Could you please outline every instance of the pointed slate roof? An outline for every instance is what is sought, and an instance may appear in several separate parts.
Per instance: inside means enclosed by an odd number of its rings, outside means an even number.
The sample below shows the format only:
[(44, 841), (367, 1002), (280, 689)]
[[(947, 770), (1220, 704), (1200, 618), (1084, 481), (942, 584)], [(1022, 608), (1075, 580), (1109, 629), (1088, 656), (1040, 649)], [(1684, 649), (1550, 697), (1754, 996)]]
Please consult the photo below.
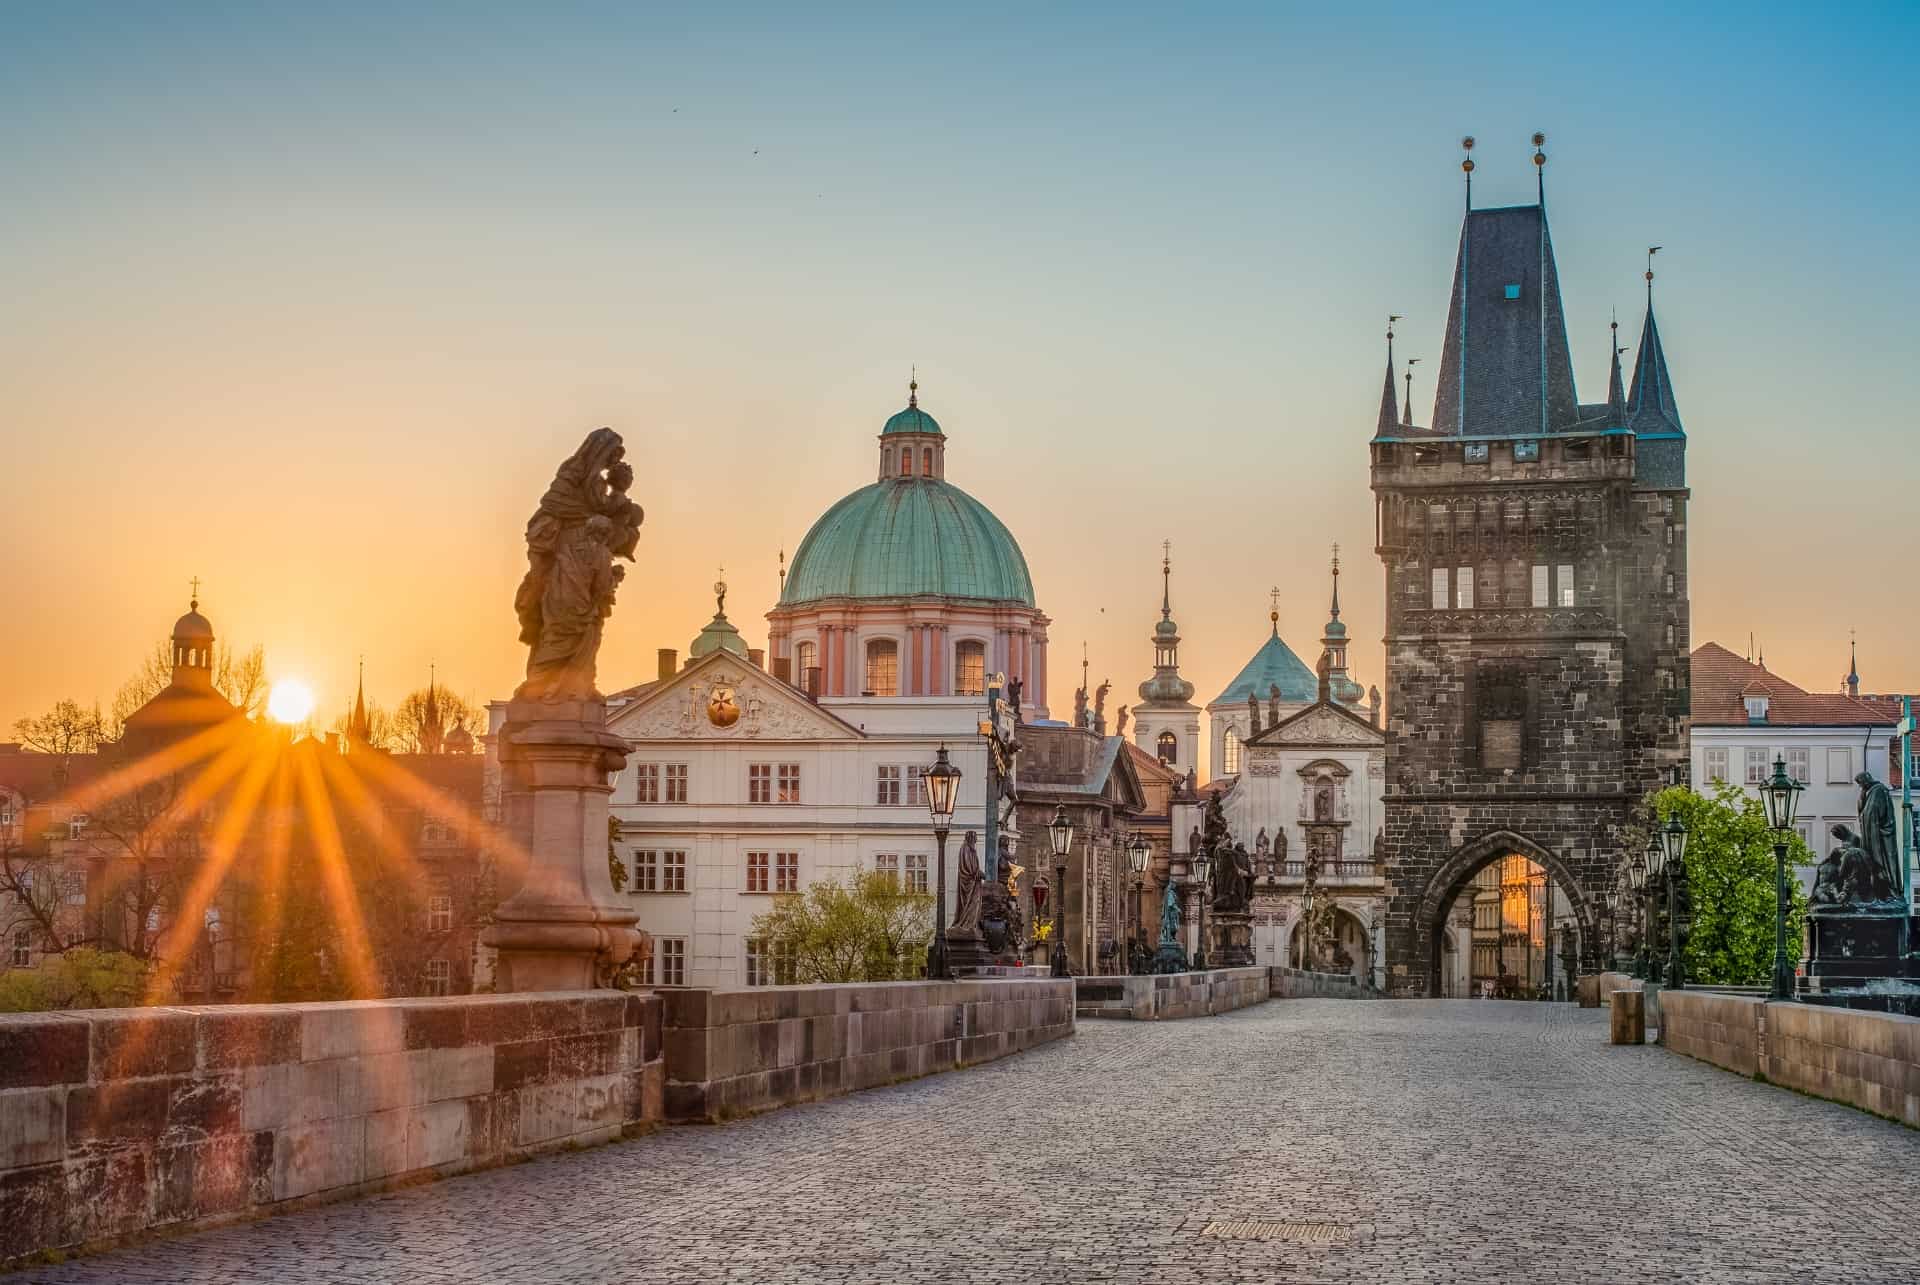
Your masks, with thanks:
[(1677, 410), (1667, 365), (1649, 298), (1630, 391), (1626, 400), (1629, 416), (1627, 425), (1637, 433), (1658, 432), (1683, 432)]
[(1277, 634), (1277, 627), (1230, 684), (1214, 699), (1213, 704), (1232, 703), (1243, 704), (1250, 694), (1265, 702), (1274, 684), (1279, 687), (1282, 700), (1291, 703), (1312, 702), (1318, 699), (1317, 677)]
[(1610, 328), (1610, 369), (1608, 399), (1608, 415), (1609, 427), (1624, 426), (1627, 402), (1622, 383), (1622, 370), (1619, 358), (1620, 349), (1617, 340), (1617, 321)]
[(1537, 205), (1467, 211), (1461, 233), (1433, 421), (1435, 432), (1452, 435), (1529, 435), (1570, 430), (1580, 420), (1557, 273), (1544, 207)]
[(1377, 429), (1378, 435), (1389, 436), (1394, 434), (1399, 421), (1391, 343), (1391, 337), (1389, 342), (1382, 397)]

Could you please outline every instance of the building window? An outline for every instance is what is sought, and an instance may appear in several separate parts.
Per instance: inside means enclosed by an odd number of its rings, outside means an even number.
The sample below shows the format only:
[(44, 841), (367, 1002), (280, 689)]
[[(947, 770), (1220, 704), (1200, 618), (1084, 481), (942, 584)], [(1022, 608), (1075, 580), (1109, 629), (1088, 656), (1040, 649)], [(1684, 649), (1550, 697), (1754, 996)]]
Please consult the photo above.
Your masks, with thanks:
[(868, 642), (866, 648), (866, 673), (863, 694), (881, 697), (898, 696), (899, 659), (897, 643), (892, 639), (876, 639)]
[(799, 804), (801, 800), (801, 770), (799, 764), (788, 763), (777, 765), (775, 785), (775, 802), (781, 804)]
[(1709, 747), (1704, 751), (1705, 774), (1708, 782), (1726, 782), (1728, 773), (1728, 749), (1724, 747)]
[(1436, 567), (1431, 569), (1431, 596), (1430, 601), (1432, 609), (1443, 609), (1449, 606), (1448, 570), (1443, 567)]
[(82, 838), (90, 820), (87, 813), (73, 813), (69, 819), (69, 839), (77, 841)]
[(16, 967), (28, 967), (31, 962), (31, 931), (26, 929), (19, 929), (13, 935), (11, 953), (11, 966)]
[(443, 959), (428, 960), (425, 966), (424, 981), (425, 994), (432, 996), (445, 996), (451, 993), (451, 972), (450, 961)]
[(814, 642), (801, 642), (796, 649), (794, 682), (801, 690), (817, 693), (817, 683), (813, 682), (810, 676), (818, 667), (818, 651)]
[(660, 778), (659, 765), (652, 763), (640, 763), (636, 769), (636, 787), (635, 802), (643, 804), (658, 803), (660, 796)]
[(1751, 786), (1763, 784), (1770, 778), (1770, 768), (1767, 752), (1764, 748), (1746, 747), (1743, 752), (1744, 756), (1744, 784)]
[(1177, 737), (1170, 731), (1164, 731), (1159, 734), (1156, 743), (1156, 753), (1159, 760), (1164, 764), (1171, 766), (1177, 761)]
[(956, 695), (979, 696), (985, 693), (985, 645), (978, 641), (963, 641), (956, 646), (954, 671), (955, 679), (954, 691)]
[(1794, 780), (1806, 783), (1811, 781), (1810, 748), (1806, 747), (1789, 748), (1786, 755), (1787, 770)]
[(883, 764), (876, 767), (876, 806), (898, 806), (902, 800), (902, 767), (898, 765), (887, 765)]
[(758, 938), (751, 938), (746, 941), (746, 986), (753, 987), (776, 985), (793, 985), (795, 978), (795, 952), (792, 943), (771, 942)]
[(636, 894), (658, 892), (658, 853), (654, 850), (635, 850), (630, 853), (632, 868), (631, 891)]
[(429, 815), (423, 818), (421, 829), (421, 840), (423, 844), (443, 844), (451, 842), (454, 837), (453, 825), (445, 818)]
[(444, 934), (452, 931), (453, 923), (453, 904), (451, 896), (437, 895), (429, 898), (427, 913), (427, 929), (429, 933)]
[(661, 865), (660, 888), (662, 892), (681, 893), (687, 892), (687, 852), (683, 850), (666, 850), (661, 853)]
[(1573, 566), (1562, 564), (1557, 567), (1557, 606), (1564, 608), (1574, 607), (1576, 594)]
[(759, 852), (749, 851), (746, 855), (746, 884), (745, 891), (749, 893), (765, 893), (770, 890), (769, 885), (770, 854), (763, 851)]
[(899, 854), (881, 853), (874, 856), (874, 873), (887, 879), (897, 887), (899, 886), (900, 863)]
[(688, 764), (665, 764), (664, 768), (665, 784), (664, 801), (668, 803), (683, 804), (688, 801)]
[(775, 857), (775, 892), (793, 893), (798, 891), (798, 876), (799, 854), (795, 852), (776, 852)]
[(931, 477), (934, 471), (934, 460), (932, 448), (927, 447), (922, 449), (922, 471), (923, 475)]
[(1829, 747), (1827, 751), (1827, 779), (1829, 784), (1842, 785), (1851, 783), (1853, 779), (1852, 752), (1850, 747)]
[(1516, 462), (1538, 461), (1540, 445), (1537, 440), (1522, 440), (1513, 442), (1513, 457)]
[(1531, 605), (1536, 608), (1544, 608), (1550, 605), (1549, 567), (1543, 565), (1533, 565), (1532, 570), (1531, 595)]
[(745, 971), (744, 982), (747, 987), (758, 987), (770, 984), (770, 971), (767, 967), (768, 959), (768, 943), (762, 938), (748, 938), (745, 943)]
[(772, 764), (749, 764), (749, 782), (748, 803), (753, 804), (762, 804), (771, 802)]
[(925, 894), (929, 891), (928, 865), (929, 859), (926, 854), (904, 854), (905, 891)]
[(1457, 569), (1455, 583), (1457, 600), (1455, 605), (1461, 609), (1470, 609), (1474, 607), (1474, 575), (1471, 567), (1461, 567)]
[(686, 941), (682, 938), (659, 938), (658, 942), (661, 968), (661, 984), (668, 986), (684, 986), (686, 982)]
[(1221, 771), (1223, 775), (1233, 775), (1239, 773), (1241, 760), (1241, 742), (1236, 730), (1229, 726), (1224, 733)]

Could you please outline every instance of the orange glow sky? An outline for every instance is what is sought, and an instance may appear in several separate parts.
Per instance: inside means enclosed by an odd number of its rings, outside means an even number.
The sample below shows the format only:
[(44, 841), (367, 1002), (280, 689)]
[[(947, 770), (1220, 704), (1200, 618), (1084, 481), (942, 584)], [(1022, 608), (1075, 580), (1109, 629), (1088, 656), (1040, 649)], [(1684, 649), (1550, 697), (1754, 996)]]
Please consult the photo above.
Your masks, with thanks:
[[(306, 678), (328, 722), (351, 697), (356, 655), (385, 704), (438, 673), (475, 701), (507, 694), (521, 666), (511, 609), (525, 520), (558, 461), (600, 423), (625, 434), (648, 520), (601, 655), (603, 689), (650, 678), (656, 646), (685, 647), (710, 614), (715, 567), (727, 566), (730, 617), (759, 646), (777, 564), (827, 505), (874, 476), (874, 437), (918, 362), (924, 403), (949, 433), (949, 478), (993, 507), (1021, 541), (1052, 628), (1056, 711), (1067, 708), (1083, 637), (1118, 706), (1149, 673), (1161, 539), (1172, 539), (1184, 671), (1208, 700), (1264, 638), (1269, 585), (1281, 587), (1281, 632), (1311, 665), (1325, 612), (1327, 544), (1349, 550), (1342, 592), (1360, 681), (1380, 683), (1381, 571), (1372, 554), (1366, 447), (1377, 405), (1385, 314), (1403, 312), (1399, 353), (1422, 357), (1415, 401), (1428, 416), (1459, 218), (1457, 135), (1479, 135), (1478, 203), (1532, 200), (1529, 132), (1547, 129), (1549, 205), (1582, 400), (1603, 400), (1609, 312), (1637, 340), (1643, 247), (1663, 243), (1658, 309), (1690, 446), (1694, 641), (1762, 639), (1770, 666), (1809, 689), (1835, 688), (1855, 625), (1868, 689), (1920, 691), (1909, 561), (1913, 466), (1908, 313), (1919, 278), (1910, 230), (1913, 106), (1889, 107), (1871, 87), (1899, 82), (1911, 12), (1831, 31), (1812, 15), (1735, 23), (1615, 9), (1536, 41), (1520, 7), (1479, 24), (1475, 57), (1512, 60), (1499, 78), (1450, 75), (1458, 32), (1425, 8), (1358, 29), (1252, 9), (1086, 23), (1006, 14), (957, 32), (921, 18), (812, 21), (773, 10), (733, 28), (657, 25), (619, 9), (502, 10), (456, 23), (309, 6), (172, 18), (77, 6), (5, 20), (0, 56), (0, 164), (34, 180), (0, 208), (7, 587), (0, 706), (4, 726), (65, 696), (104, 702), (184, 607), (191, 575), (223, 640), (265, 646), (271, 673)], [(1658, 50), (1641, 48), (1654, 20), (1675, 24)]]

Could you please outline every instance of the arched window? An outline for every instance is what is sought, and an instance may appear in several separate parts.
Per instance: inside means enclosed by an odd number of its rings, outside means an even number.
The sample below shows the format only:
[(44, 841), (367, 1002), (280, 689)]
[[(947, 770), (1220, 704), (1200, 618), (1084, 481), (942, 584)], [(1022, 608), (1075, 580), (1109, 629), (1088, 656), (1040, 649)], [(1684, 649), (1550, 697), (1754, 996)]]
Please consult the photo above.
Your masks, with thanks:
[(910, 447), (901, 449), (901, 476), (913, 476), (913, 455)]
[(1156, 742), (1157, 756), (1161, 762), (1170, 766), (1176, 762), (1177, 756), (1177, 737), (1169, 730), (1160, 733)]
[(1221, 771), (1223, 775), (1232, 775), (1240, 772), (1241, 750), (1241, 741), (1236, 731), (1229, 726), (1224, 735)]
[(866, 670), (863, 694), (890, 697), (899, 695), (899, 664), (897, 642), (891, 638), (870, 640), (866, 646)]
[(934, 471), (933, 452), (932, 447), (925, 447), (922, 453), (922, 474), (929, 477), (933, 476)]
[(984, 644), (978, 641), (961, 641), (955, 649), (954, 682), (954, 694), (976, 696), (984, 694), (985, 676), (985, 653)]
[(818, 668), (818, 650), (816, 644), (810, 641), (798, 643), (795, 650), (795, 666), (794, 681), (802, 690), (814, 691), (810, 684), (810, 672)]

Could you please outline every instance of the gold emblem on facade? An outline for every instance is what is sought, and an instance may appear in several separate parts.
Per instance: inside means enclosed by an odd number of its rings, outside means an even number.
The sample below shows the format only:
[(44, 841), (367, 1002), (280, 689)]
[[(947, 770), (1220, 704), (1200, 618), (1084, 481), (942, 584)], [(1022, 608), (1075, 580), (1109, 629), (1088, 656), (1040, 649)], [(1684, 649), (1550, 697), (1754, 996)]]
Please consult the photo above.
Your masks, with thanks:
[(711, 724), (718, 728), (729, 728), (739, 720), (741, 712), (734, 687), (716, 684), (710, 691), (707, 706), (707, 716)]

